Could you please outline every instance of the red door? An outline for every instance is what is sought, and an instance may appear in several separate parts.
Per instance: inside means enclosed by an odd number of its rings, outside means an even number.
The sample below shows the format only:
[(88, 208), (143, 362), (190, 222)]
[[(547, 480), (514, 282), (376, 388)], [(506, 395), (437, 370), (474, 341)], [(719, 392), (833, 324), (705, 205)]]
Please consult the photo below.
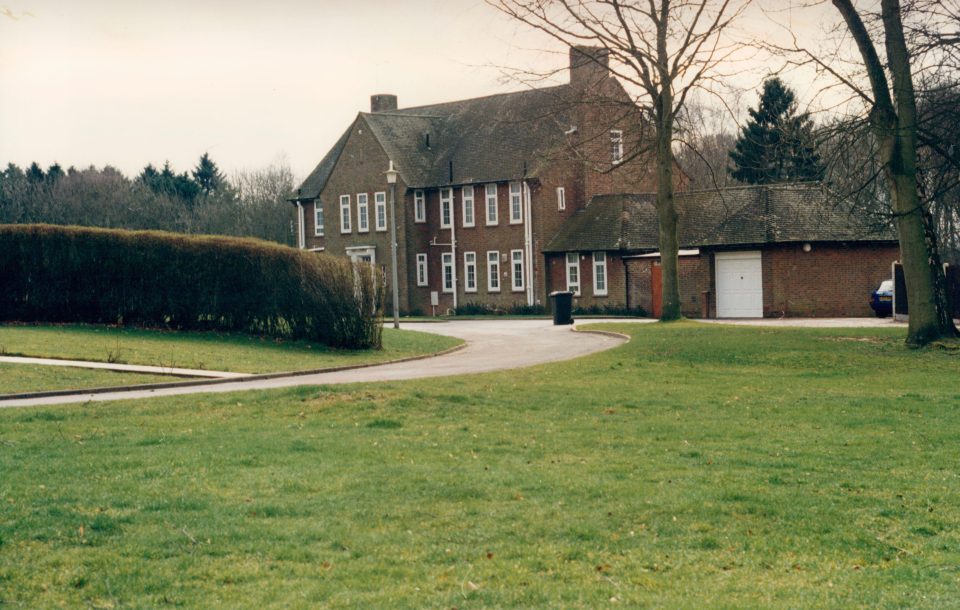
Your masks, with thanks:
[(662, 313), (662, 278), (661, 267), (659, 263), (653, 262), (651, 270), (651, 296), (652, 316), (656, 318), (660, 318)]

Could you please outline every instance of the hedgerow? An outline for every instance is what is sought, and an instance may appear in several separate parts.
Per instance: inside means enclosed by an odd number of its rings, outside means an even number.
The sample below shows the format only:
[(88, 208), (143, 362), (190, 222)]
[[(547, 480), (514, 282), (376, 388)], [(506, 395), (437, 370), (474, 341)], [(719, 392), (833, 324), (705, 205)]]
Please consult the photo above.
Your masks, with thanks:
[(190, 330), (240, 331), (276, 337), (305, 339), (343, 348), (380, 348), (383, 284), (380, 275), (368, 266), (323, 254), (310, 253), (260, 240), (212, 236), (190, 236), (165, 232), (114, 230), (46, 225), (0, 225), (0, 320), (32, 322), (74, 322), (166, 327)]

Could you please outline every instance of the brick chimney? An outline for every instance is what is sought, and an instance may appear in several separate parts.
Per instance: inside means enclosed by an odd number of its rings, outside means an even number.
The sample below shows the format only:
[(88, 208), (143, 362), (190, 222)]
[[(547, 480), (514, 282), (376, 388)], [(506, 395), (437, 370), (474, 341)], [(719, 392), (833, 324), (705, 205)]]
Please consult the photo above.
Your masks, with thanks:
[(397, 96), (392, 94), (376, 94), (371, 96), (371, 112), (375, 113), (378, 112), (397, 110), (398, 104)]
[(582, 87), (594, 86), (609, 76), (609, 50), (602, 47), (580, 46), (572, 46), (569, 51), (570, 65), (570, 81), (571, 85)]

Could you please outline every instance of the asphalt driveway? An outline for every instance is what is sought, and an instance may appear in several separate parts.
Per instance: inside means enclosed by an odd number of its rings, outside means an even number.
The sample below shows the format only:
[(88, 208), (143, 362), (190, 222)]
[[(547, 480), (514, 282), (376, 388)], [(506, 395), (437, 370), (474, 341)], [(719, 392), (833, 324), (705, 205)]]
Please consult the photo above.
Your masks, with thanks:
[(537, 319), (527, 320), (509, 320), (455, 321), (439, 323), (402, 323), (401, 328), (457, 337), (466, 340), (465, 348), (443, 355), (425, 359), (324, 373), (280, 377), (239, 379), (232, 382), (151, 389), (133, 389), (100, 393), (80, 392), (66, 395), (0, 400), (0, 407), (12, 407), (146, 398), (171, 395), (252, 390), (299, 386), (400, 380), (474, 373), (520, 368), (544, 363), (571, 359), (615, 347), (623, 342), (624, 338), (605, 334), (576, 332), (569, 326), (553, 326), (550, 320)]

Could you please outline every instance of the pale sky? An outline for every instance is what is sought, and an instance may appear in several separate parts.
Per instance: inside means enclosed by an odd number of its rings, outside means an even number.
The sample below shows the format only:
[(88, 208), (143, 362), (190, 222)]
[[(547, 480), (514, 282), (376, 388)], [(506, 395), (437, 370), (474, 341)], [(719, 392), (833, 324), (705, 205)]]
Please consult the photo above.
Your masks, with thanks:
[(395, 93), (402, 107), (456, 100), (521, 89), (524, 85), (505, 77), (501, 66), (547, 70), (565, 67), (566, 52), (542, 52), (552, 45), (478, 0), (162, 0), (0, 0), (0, 163), (90, 166), (111, 164), (133, 177), (148, 163), (170, 162), (178, 173), (191, 169), (205, 151), (226, 171), (257, 168), (285, 158), (300, 180), (311, 170), (359, 112), (368, 110), (370, 94)]

